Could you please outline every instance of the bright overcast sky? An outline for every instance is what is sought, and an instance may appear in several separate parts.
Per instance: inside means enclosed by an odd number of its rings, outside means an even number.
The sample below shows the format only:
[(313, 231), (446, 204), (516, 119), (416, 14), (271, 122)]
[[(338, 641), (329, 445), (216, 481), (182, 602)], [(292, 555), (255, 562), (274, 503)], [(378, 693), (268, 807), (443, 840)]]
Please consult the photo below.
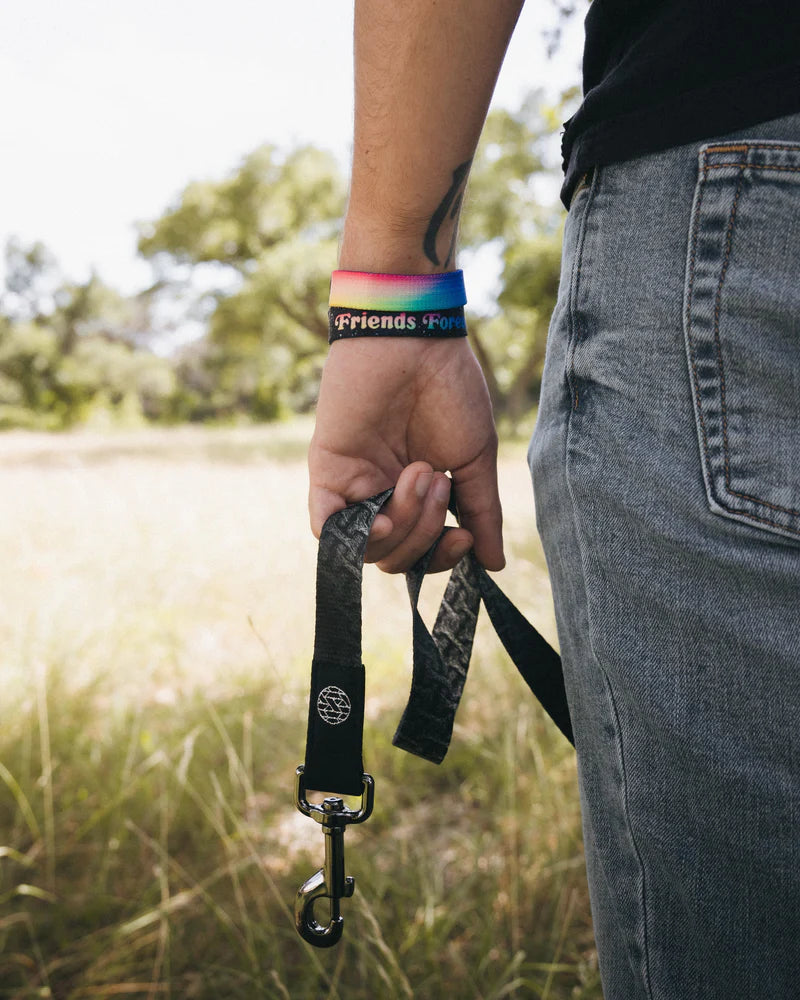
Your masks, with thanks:
[[(250, 151), (265, 141), (284, 147), (306, 141), (334, 151), (345, 164), (350, 139), (352, 90), (351, 67), (352, 4), (347, 0), (225, 0), (1, 0), (0, 5), (0, 137), (0, 243), (13, 233), (26, 241), (41, 239), (53, 250), (69, 276), (82, 281), (93, 265), (104, 279), (128, 292), (147, 283), (149, 267), (136, 259), (134, 222), (157, 217), (191, 179), (224, 177)], [(554, 93), (578, 80), (581, 25), (574, 24), (556, 61), (544, 60), (541, 27), (554, 22), (555, 10), (552, 0), (528, 0), (499, 81), (494, 104), (513, 108), (529, 88), (543, 85)]]

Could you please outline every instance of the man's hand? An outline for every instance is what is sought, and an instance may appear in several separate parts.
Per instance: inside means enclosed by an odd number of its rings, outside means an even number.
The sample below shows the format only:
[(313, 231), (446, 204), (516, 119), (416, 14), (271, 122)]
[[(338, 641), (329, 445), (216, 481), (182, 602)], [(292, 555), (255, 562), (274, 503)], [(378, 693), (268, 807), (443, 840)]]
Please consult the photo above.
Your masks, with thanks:
[(481, 369), (465, 339), (361, 338), (335, 341), (326, 362), (317, 410), (317, 423), (309, 455), (310, 483), (309, 506), (312, 530), (318, 538), (326, 517), (345, 506), (395, 485), (393, 496), (374, 522), (366, 557), (387, 572), (405, 572), (436, 541), (444, 524), (450, 492), (449, 470), (455, 487), (462, 527), (448, 532), (434, 558), (432, 570), (450, 569), (471, 547), (485, 568), (496, 571), (504, 566), (496, 467), (497, 441), (489, 397)]
[[(311, 526), (317, 537), (329, 514), (394, 485), (395, 493), (373, 525), (366, 557), (388, 572), (406, 571), (437, 540), (445, 521), (452, 475), (462, 527), (448, 532), (438, 548), (432, 569), (449, 569), (472, 546), (479, 561), (490, 571), (504, 566), (496, 472), (497, 442), (487, 388), (480, 368), (465, 339), (427, 340), (412, 338), (368, 337), (334, 341), (323, 374), (315, 432), (309, 456)], [(496, 78), (523, 0), (398, 0), (390, 5), (373, 0), (355, 0), (355, 124), (350, 194), (338, 266), (345, 270), (407, 275), (445, 271), (454, 267), (458, 218), (468, 173)]]

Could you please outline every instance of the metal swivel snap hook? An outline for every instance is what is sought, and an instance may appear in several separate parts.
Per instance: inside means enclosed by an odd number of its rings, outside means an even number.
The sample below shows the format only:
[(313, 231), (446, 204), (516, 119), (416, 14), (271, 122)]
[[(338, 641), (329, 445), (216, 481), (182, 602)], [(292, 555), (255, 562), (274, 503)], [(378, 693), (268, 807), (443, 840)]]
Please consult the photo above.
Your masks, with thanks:
[[(304, 940), (317, 947), (331, 947), (341, 939), (344, 920), (340, 911), (340, 900), (354, 895), (355, 879), (345, 874), (344, 850), (344, 834), (347, 824), (364, 822), (372, 812), (374, 797), (374, 782), (370, 775), (363, 774), (362, 806), (357, 810), (350, 810), (339, 797), (327, 797), (320, 805), (307, 802), (303, 772), (302, 765), (297, 770), (297, 783), (296, 800), (298, 808), (321, 824), (325, 838), (325, 864), (298, 889), (295, 902), (295, 922), (297, 931)], [(328, 923), (320, 923), (314, 913), (314, 903), (323, 898), (329, 899), (330, 913)]]
[[(298, 933), (308, 942), (319, 947), (334, 946), (341, 938), (344, 920), (340, 913), (340, 899), (352, 896), (354, 889), (354, 879), (345, 875), (344, 852), (344, 833), (347, 816), (343, 814), (344, 804), (342, 799), (331, 797), (325, 799), (322, 804), (323, 814), (322, 825), (325, 836), (325, 864), (298, 889), (295, 906), (295, 920)], [(327, 924), (319, 923), (313, 912), (315, 902), (323, 897), (330, 899), (330, 918)]]

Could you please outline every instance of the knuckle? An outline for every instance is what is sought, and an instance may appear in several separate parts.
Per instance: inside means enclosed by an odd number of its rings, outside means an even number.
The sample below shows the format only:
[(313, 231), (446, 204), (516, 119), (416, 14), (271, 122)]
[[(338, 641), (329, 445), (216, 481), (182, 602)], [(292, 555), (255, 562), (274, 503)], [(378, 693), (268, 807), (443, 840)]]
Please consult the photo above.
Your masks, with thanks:
[(391, 560), (383, 559), (376, 563), (377, 566), (381, 571), (390, 575), (394, 575), (405, 572), (405, 567), (397, 564)]

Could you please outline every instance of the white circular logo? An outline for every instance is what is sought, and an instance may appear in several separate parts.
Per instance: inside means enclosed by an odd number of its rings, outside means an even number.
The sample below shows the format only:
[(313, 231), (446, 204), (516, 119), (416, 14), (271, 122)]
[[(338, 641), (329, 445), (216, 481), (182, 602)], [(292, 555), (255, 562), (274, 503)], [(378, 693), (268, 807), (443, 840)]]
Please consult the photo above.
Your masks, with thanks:
[(317, 710), (320, 717), (323, 721), (331, 725), (337, 725), (343, 723), (349, 718), (351, 711), (351, 702), (345, 691), (336, 686), (327, 686), (320, 693), (317, 700)]

